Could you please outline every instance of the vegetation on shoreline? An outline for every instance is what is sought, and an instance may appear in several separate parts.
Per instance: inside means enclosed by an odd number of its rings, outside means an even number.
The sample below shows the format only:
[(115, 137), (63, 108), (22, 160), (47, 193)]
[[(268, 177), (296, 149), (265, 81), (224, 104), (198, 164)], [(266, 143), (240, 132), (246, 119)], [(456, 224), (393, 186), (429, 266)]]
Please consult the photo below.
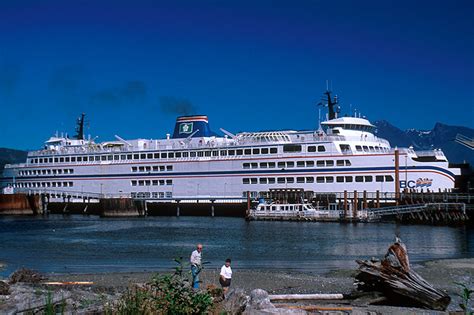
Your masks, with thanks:
[[(310, 288), (311, 292), (332, 292), (335, 288), (352, 287), (352, 283), (345, 287), (347, 280), (355, 275), (340, 271), (337, 276), (328, 277), (303, 274), (280, 274), (276, 273), (274, 277), (260, 270), (247, 273), (241, 270), (238, 278), (246, 283), (236, 281), (237, 286), (225, 300), (222, 299), (222, 288), (214, 286), (206, 275), (206, 289), (199, 291), (193, 291), (190, 278), (189, 265), (177, 259), (178, 265), (173, 273), (163, 274), (155, 274), (147, 273), (139, 277), (113, 275), (105, 281), (102, 276), (87, 278), (94, 282), (94, 286), (71, 285), (75, 279), (53, 278), (60, 285), (49, 285), (45, 276), (28, 269), (17, 270), (7, 280), (1, 281), (5, 289), (0, 302), (0, 313), (16, 310), (38, 314), (60, 314), (79, 312), (111, 315), (132, 314), (175, 314), (179, 313), (194, 314), (232, 314), (241, 304), (243, 297), (252, 295), (250, 291), (257, 287), (264, 287), (270, 294), (275, 294), (275, 288), (280, 288), (282, 284), (290, 286), (300, 285)], [(465, 314), (472, 314), (472, 299), (474, 292), (472, 285), (472, 259), (464, 260), (457, 261), (440, 261), (421, 269), (430, 280), (437, 279), (436, 286), (450, 294), (452, 301), (450, 309), (461, 311)], [(446, 269), (445, 277), (441, 279), (438, 270)], [(362, 307), (356, 296), (355, 305)], [(244, 307), (253, 307), (248, 300)], [(272, 287), (272, 283), (280, 283), (277, 287)], [(414, 314), (418, 314), (416, 309), (410, 309)], [(297, 288), (297, 293), (309, 293), (302, 291)], [(209, 269), (209, 275), (216, 275)]]
[(184, 273), (184, 265), (181, 258), (175, 260), (178, 264), (173, 275), (154, 275), (150, 283), (141, 286), (137, 286), (128, 290), (116, 304), (111, 307), (106, 307), (106, 313), (113, 314), (128, 314), (132, 315), (139, 314), (206, 314), (213, 304), (213, 299), (211, 295), (208, 291), (198, 291), (193, 289), (189, 277), (189, 273)]

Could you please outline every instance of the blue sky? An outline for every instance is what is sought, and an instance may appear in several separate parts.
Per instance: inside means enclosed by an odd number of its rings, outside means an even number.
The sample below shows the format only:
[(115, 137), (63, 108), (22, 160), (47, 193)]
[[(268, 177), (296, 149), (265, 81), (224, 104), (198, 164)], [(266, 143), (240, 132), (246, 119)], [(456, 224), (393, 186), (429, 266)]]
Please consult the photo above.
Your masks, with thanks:
[(23, 149), (39, 147), (55, 130), (73, 133), (75, 119), (82, 111), (87, 114), (90, 127), (86, 131), (104, 142), (117, 134), (124, 138), (160, 138), (173, 129), (175, 119), (181, 112), (208, 114), (213, 130), (222, 127), (230, 131), (315, 128), (318, 120), (318, 103), (328, 79), (341, 102), (343, 113), (356, 109), (372, 120), (384, 119), (401, 128), (431, 129), (435, 122), (474, 127), (474, 1), (468, 1), (151, 1), (3, 1), (0, 6), (0, 106), (2, 110), (0, 146)]

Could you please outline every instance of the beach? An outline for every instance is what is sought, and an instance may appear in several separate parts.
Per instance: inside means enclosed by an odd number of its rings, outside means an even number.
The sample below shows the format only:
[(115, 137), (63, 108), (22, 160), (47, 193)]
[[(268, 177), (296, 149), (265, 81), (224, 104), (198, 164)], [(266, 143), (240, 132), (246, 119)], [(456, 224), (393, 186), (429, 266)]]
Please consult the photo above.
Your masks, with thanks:
[[(353, 282), (356, 270), (335, 270), (322, 274), (309, 272), (281, 270), (277, 269), (255, 270), (241, 270), (235, 269), (231, 287), (244, 289), (248, 294), (252, 290), (258, 288), (265, 290), (271, 294), (327, 293), (335, 293), (350, 294), (354, 288)], [(436, 288), (440, 289), (449, 294), (452, 300), (447, 311), (461, 310), (458, 305), (461, 300), (457, 295), (462, 290), (455, 283), (463, 283), (472, 288), (474, 284), (474, 258), (467, 258), (463, 259), (450, 259), (429, 261), (421, 264), (415, 264), (411, 267)], [(155, 273), (151, 272), (129, 272), (125, 273), (68, 274), (48, 274), (48, 279), (52, 281), (93, 281), (95, 289), (121, 291), (137, 283), (144, 283), (150, 280)], [(204, 288), (210, 285), (218, 286), (218, 269), (214, 270), (204, 270), (201, 276), (202, 284)], [(382, 313), (386, 312), (403, 314), (409, 309), (401, 307), (377, 306), (365, 306), (361, 309)], [(409, 308), (411, 313), (422, 314), (427, 310)], [(351, 302), (343, 301), (345, 305)], [(360, 305), (354, 307), (360, 310)]]

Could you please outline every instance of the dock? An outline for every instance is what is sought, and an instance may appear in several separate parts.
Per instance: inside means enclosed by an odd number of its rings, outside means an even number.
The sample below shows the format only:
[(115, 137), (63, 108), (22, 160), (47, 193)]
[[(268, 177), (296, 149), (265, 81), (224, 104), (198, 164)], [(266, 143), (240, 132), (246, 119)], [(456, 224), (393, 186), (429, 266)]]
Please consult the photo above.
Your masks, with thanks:
[[(474, 194), (465, 194), (445, 192), (422, 192), (406, 191), (395, 193), (345, 191), (334, 193), (309, 193), (298, 189), (277, 189), (261, 193), (258, 197), (283, 203), (296, 203), (302, 200), (312, 204), (316, 209), (327, 210), (326, 214), (317, 216), (282, 214), (270, 214), (260, 215), (259, 220), (317, 221), (352, 222), (370, 222), (384, 220), (393, 220), (404, 223), (443, 224), (461, 224), (472, 221), (474, 214)], [(242, 197), (216, 197), (206, 196), (186, 198), (157, 198), (120, 195), (107, 195), (87, 192), (51, 191), (27, 191), (0, 195), (0, 215), (28, 215), (71, 214), (94, 215), (105, 217), (173, 216), (223, 216), (246, 217), (252, 220), (257, 218), (251, 215), (251, 208), (258, 204), (258, 198)]]

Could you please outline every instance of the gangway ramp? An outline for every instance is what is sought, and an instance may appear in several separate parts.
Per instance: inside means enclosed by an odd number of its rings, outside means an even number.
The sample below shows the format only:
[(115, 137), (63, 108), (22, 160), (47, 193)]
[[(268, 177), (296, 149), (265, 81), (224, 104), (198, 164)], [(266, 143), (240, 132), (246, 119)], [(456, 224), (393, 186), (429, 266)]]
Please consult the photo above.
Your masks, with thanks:
[(457, 134), (455, 140), (458, 143), (472, 150), (474, 150), (474, 140), (473, 138), (469, 138), (461, 134)]
[(423, 203), (425, 204), (404, 205), (372, 209), (367, 209), (369, 220), (376, 220), (391, 217), (396, 217), (400, 219), (408, 217), (424, 221), (464, 221), (468, 219), (466, 212), (466, 203)]

